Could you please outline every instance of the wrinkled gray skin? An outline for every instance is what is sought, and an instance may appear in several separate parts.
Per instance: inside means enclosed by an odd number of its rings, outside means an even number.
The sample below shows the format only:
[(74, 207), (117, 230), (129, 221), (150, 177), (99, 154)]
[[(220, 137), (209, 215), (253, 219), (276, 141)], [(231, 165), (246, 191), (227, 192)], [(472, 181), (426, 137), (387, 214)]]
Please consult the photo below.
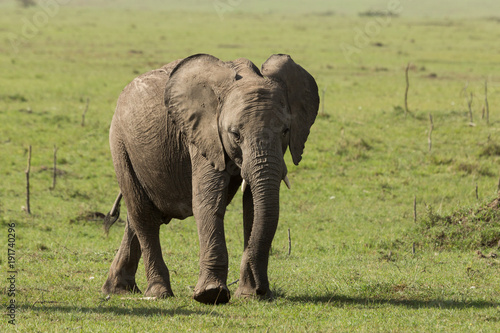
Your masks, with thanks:
[(319, 102), (317, 87), (313, 77), (286, 55), (273, 55), (263, 65), (260, 72), (249, 60), (241, 58), (231, 62), (223, 62), (213, 56), (200, 54), (179, 60), (140, 76), (130, 83), (120, 95), (110, 129), (110, 146), (118, 182), (128, 209), (127, 221), (122, 242), (110, 269), (108, 278), (101, 290), (105, 293), (139, 292), (135, 279), (139, 258), (143, 255), (148, 285), (144, 295), (160, 297), (173, 296), (168, 270), (161, 253), (159, 230), (161, 224), (167, 224), (172, 218), (183, 219), (194, 214), (198, 229), (200, 249), (199, 257), (200, 271), (193, 298), (202, 303), (227, 303), (231, 295), (226, 285), (228, 267), (228, 255), (225, 241), (223, 220), (226, 208), (244, 179), (248, 185), (243, 195), (244, 250), (241, 263), (239, 285), (235, 296), (272, 298), (267, 273), (269, 252), (278, 222), (280, 184), (288, 172), (282, 155), (289, 146), (294, 164), (299, 163), (310, 128), (316, 118)]

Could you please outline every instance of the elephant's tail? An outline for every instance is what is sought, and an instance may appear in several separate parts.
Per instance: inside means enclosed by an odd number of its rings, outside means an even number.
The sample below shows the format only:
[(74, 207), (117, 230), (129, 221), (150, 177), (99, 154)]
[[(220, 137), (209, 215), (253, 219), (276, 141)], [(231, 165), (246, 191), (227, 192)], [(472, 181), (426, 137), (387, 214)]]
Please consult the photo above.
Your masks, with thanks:
[(120, 192), (117, 197), (110, 211), (106, 216), (104, 219), (104, 225), (103, 223), (105, 235), (106, 234), (107, 235), (111, 226), (118, 220), (120, 213), (120, 204), (122, 197), (122, 193)]

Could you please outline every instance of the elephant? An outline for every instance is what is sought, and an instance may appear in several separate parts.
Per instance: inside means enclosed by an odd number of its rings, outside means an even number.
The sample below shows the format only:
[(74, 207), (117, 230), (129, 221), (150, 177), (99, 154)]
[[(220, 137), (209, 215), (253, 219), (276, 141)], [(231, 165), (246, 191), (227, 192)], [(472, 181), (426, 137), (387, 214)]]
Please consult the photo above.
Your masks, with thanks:
[(318, 88), (314, 78), (288, 55), (276, 54), (269, 57), (259, 70), (250, 60), (243, 58), (226, 62), (207, 54), (196, 54), (141, 75), (128, 84), (119, 96), (109, 131), (110, 148), (120, 193), (115, 204), (123, 197), (127, 208), (124, 236), (110, 268), (107, 279), (102, 288), (104, 294), (140, 292), (134, 277), (142, 254), (148, 281), (144, 296), (163, 298), (173, 296), (168, 269), (162, 255), (158, 230), (162, 224), (168, 224), (173, 218), (181, 220), (194, 215), (197, 226), (199, 242), (199, 274), (192, 298), (204, 304), (220, 304), (229, 302), (231, 296), (227, 285), (228, 255), (224, 232), (224, 217), (226, 208), (241, 186), (243, 207), (243, 252), (240, 268), (240, 280), (234, 296), (264, 299), (273, 298), (268, 277), (268, 263), (271, 244), (277, 228), (279, 216), (279, 193), (282, 180), (289, 186), (284, 155), (288, 147), (295, 166), (300, 162), (308, 135), (318, 112), (319, 103)]

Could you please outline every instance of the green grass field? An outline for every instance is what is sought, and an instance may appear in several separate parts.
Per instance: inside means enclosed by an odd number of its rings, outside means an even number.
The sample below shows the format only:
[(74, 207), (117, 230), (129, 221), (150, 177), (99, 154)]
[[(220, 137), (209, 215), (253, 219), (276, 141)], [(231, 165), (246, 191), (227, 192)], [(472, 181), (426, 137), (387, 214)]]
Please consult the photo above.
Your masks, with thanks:
[[(344, 6), (341, 1), (291, 1), (285, 8), (279, 1), (157, 1), (66, 1), (52, 2), (52, 7), (23, 9), (13, 1), (0, 1), (0, 231), (1, 305), (0, 332), (152, 332), (201, 331), (396, 332), (500, 332), (500, 261), (499, 257), (500, 219), (496, 207), (484, 209), (497, 195), (500, 170), (500, 15), (500, 2), (491, 0), (446, 2), (362, 1)], [(258, 66), (274, 53), (288, 53), (314, 76), (324, 97), (301, 163), (297, 168), (286, 155), (293, 190), (282, 189), (280, 222), (271, 255), (269, 273), (276, 299), (272, 302), (234, 299), (225, 306), (203, 306), (190, 298), (198, 276), (198, 247), (195, 220), (173, 221), (162, 229), (162, 247), (176, 297), (168, 300), (144, 300), (138, 295), (106, 297), (99, 292), (123, 233), (123, 224), (116, 224), (106, 238), (95, 212), (108, 212), (118, 191), (108, 145), (108, 131), (117, 98), (124, 86), (139, 74), (195, 53), (210, 53), (225, 61), (246, 56)], [(243, 245), (241, 194), (237, 194), (226, 215), (226, 235), (230, 257), (229, 283), (237, 279)], [(29, 145), (32, 149), (31, 172), (31, 215), (26, 214), (26, 170)], [(10, 295), (8, 248), (15, 249), (15, 296)], [(396, 5), (398, 16), (365, 16), (358, 13), (376, 12)], [(409, 62), (408, 115), (404, 112), (405, 70)], [(57, 146), (57, 185), (52, 189), (53, 146)], [(482, 115), (485, 108), (484, 81), (488, 82), (489, 123)], [(15, 299), (15, 326), (10, 324), (8, 303)], [(136, 279), (143, 290), (146, 283), (142, 262)], [(433, 118), (432, 148), (429, 152), (429, 114)], [(15, 224), (15, 243), (8, 241), (9, 226)], [(472, 124), (466, 97), (472, 93)], [(288, 228), (293, 246), (288, 256)], [(414, 223), (414, 199), (418, 220)]]

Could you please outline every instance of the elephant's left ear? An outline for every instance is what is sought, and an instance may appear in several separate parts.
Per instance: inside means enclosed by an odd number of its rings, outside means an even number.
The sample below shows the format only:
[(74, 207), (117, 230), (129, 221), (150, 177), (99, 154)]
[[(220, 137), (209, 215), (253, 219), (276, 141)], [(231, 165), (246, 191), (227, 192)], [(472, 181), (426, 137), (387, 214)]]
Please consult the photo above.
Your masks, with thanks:
[(264, 76), (281, 83), (286, 87), (287, 94), (292, 116), (290, 135), (290, 150), (294, 164), (298, 165), (301, 159), (305, 144), (310, 131), (310, 128), (314, 122), (318, 112), (319, 104), (318, 87), (313, 77), (303, 68), (299, 65), (295, 63), (289, 55), (275, 54), (268, 58), (261, 68), (261, 71)]

